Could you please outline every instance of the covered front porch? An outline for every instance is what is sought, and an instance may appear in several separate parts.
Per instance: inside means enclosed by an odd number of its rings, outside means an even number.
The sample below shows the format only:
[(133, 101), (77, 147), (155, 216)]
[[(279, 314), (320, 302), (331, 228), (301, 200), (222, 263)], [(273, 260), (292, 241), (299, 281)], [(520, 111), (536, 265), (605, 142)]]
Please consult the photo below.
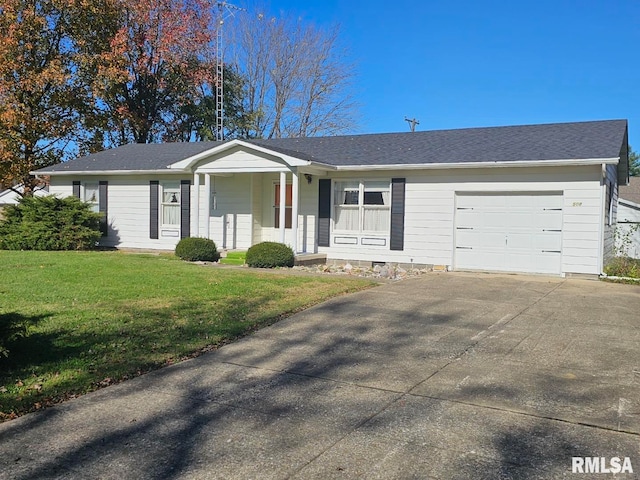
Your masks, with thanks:
[(209, 151), (204, 158), (190, 159), (193, 176), (191, 200), (191, 236), (211, 238), (218, 247), (227, 250), (245, 250), (254, 244), (266, 241), (280, 242), (289, 245), (296, 255), (317, 253), (316, 233), (318, 204), (318, 178), (326, 176), (327, 172), (300, 160), (283, 155), (279, 156), (255, 146), (237, 142), (229, 147), (215, 151)]

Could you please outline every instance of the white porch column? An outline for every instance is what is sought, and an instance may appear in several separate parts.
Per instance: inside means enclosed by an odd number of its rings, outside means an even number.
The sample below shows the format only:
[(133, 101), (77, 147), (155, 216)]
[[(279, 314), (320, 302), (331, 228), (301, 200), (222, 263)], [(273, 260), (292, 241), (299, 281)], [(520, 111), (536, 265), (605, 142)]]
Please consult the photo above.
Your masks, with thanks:
[(205, 198), (204, 205), (205, 215), (204, 236), (206, 239), (210, 238), (210, 212), (211, 190), (211, 178), (210, 174), (205, 174), (204, 178), (205, 180)]
[(294, 168), (292, 172), (292, 217), (291, 226), (293, 239), (292, 242), (292, 249), (295, 255), (298, 253), (298, 221), (299, 199), (299, 180), (298, 169)]
[(279, 231), (280, 243), (285, 243), (285, 228), (286, 190), (286, 172), (280, 172), (280, 185), (279, 189), (280, 193), (279, 204)]
[(196, 221), (194, 226), (193, 231), (195, 237), (199, 237), (200, 213), (200, 176), (198, 173), (194, 173), (194, 180), (195, 200), (194, 204), (195, 216)]

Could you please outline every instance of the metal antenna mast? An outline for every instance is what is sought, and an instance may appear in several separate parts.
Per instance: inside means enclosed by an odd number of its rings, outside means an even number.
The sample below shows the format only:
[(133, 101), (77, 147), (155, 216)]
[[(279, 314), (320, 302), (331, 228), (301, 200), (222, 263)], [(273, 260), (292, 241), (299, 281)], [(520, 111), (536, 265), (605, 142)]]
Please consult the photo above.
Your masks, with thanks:
[(226, 19), (234, 15), (234, 11), (247, 11), (244, 9), (223, 1), (217, 2), (218, 13), (216, 29), (216, 140), (220, 141), (224, 141), (224, 63), (223, 40), (223, 24)]
[(412, 119), (405, 117), (404, 120), (408, 122), (410, 124), (410, 128), (411, 132), (415, 132), (415, 129), (416, 125), (419, 125), (419, 121), (414, 118)]

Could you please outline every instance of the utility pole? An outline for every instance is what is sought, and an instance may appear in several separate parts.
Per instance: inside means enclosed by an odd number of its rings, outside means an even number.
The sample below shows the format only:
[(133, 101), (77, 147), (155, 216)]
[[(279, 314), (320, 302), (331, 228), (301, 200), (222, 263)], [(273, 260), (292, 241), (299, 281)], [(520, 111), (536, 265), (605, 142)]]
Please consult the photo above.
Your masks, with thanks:
[(419, 121), (414, 118), (412, 119), (410, 119), (407, 117), (406, 116), (404, 120), (408, 122), (410, 124), (410, 128), (411, 132), (415, 132), (415, 129), (416, 125), (419, 125)]
[(220, 0), (217, 4), (218, 12), (216, 30), (216, 141), (224, 141), (224, 64), (223, 41), (223, 26), (226, 19), (234, 15), (235, 11), (247, 11), (244, 9), (236, 6)]

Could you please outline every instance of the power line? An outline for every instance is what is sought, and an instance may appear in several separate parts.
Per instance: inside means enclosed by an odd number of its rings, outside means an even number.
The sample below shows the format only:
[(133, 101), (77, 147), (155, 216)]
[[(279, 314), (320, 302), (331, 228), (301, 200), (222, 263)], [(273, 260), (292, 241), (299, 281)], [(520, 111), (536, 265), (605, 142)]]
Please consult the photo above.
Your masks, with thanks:
[(417, 119), (413, 118), (414, 119), (408, 119), (410, 118), (406, 117), (403, 119), (408, 122), (410, 124), (410, 128), (411, 132), (415, 132), (415, 129), (416, 125), (419, 125), (419, 121)]

